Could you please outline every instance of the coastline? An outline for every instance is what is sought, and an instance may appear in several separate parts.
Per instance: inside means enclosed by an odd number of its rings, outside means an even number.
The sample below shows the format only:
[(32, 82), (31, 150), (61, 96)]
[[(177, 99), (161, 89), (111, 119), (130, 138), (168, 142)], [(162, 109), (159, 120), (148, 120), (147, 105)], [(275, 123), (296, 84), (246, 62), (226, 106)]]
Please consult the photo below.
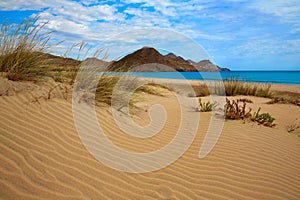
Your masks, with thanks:
[(155, 78), (167, 79), (169, 78), (179, 80), (183, 79), (190, 80), (203, 80), (203, 76), (207, 81), (218, 81), (222, 79), (224, 80), (229, 79), (238, 80), (242, 82), (252, 83), (267, 84), (272, 84), (295, 85), (300, 85), (300, 79), (297, 77), (300, 77), (300, 71), (230, 71), (208, 72), (178, 72), (162, 72), (134, 72), (136, 77)]
[[(160, 84), (164, 84), (172, 86), (175, 90), (176, 88), (184, 85), (189, 84), (192, 86), (203, 85), (201, 84), (206, 85), (206, 83), (215, 83), (219, 81), (213, 81), (193, 80), (189, 80), (175, 79), (155, 78), (139, 77), (135, 77), (138, 79), (136, 80), (142, 79), (146, 80), (150, 82), (154, 82)], [(253, 82), (246, 82), (240, 81), (247, 84), (253, 84), (263, 86), (270, 85), (270, 90), (276, 92), (276, 91), (280, 92), (284, 92), (300, 94), (300, 85), (284, 84), (273, 84), (275, 83), (270, 84)]]

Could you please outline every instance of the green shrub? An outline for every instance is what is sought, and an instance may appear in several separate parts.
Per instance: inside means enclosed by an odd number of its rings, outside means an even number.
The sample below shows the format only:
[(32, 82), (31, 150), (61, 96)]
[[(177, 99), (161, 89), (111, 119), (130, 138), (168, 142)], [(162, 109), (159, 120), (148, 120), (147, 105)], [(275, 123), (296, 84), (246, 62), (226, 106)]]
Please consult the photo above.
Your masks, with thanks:
[(271, 127), (275, 126), (275, 124), (273, 123), (275, 120), (276, 119), (269, 114), (270, 113), (265, 113), (259, 114), (259, 113), (261, 109), (260, 107), (257, 112), (254, 113), (252, 120), (258, 122), (259, 124), (263, 124), (263, 125)]
[(197, 110), (201, 112), (209, 112), (213, 110), (217, 106), (216, 102), (211, 103), (210, 101), (202, 103), (202, 101), (200, 97), (198, 100), (199, 104), (199, 108)]

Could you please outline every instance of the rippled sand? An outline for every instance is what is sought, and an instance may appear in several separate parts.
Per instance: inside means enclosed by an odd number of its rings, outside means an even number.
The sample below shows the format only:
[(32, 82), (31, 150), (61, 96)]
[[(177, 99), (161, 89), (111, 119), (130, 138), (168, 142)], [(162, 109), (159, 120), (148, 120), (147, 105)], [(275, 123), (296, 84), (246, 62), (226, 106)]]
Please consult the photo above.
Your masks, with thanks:
[[(300, 107), (288, 104), (264, 104), (269, 100), (264, 98), (250, 97), (254, 103), (248, 105), (255, 110), (262, 106), (262, 111), (271, 113), (276, 119), (276, 126), (272, 128), (262, 126), (252, 122), (234, 121), (226, 121), (221, 135), (214, 149), (203, 159), (199, 159), (198, 154), (210, 122), (211, 113), (198, 113), (200, 117), (199, 127), (192, 145), (188, 149), (176, 162), (160, 170), (148, 173), (134, 174), (117, 171), (97, 161), (86, 149), (82, 143), (74, 125), (71, 101), (60, 98), (35, 101), (30, 93), (19, 93), (11, 96), (0, 96), (0, 147), (1, 151), (0, 160), (0, 199), (296, 199), (300, 199), (300, 144), (299, 129), (292, 133), (288, 133), (286, 126), (292, 124), (300, 115)], [(149, 95), (140, 105), (143, 109), (138, 110), (133, 113), (135, 122), (144, 125), (150, 121), (147, 106), (157, 102), (165, 106), (167, 113), (167, 121), (162, 131), (153, 137), (145, 139), (138, 139), (127, 135), (118, 129), (112, 116), (110, 108), (97, 108), (97, 114), (99, 123), (108, 137), (113, 143), (121, 148), (131, 152), (144, 152), (154, 151), (168, 144), (176, 134), (180, 120), (180, 108), (176, 99), (172, 94), (162, 97)]]

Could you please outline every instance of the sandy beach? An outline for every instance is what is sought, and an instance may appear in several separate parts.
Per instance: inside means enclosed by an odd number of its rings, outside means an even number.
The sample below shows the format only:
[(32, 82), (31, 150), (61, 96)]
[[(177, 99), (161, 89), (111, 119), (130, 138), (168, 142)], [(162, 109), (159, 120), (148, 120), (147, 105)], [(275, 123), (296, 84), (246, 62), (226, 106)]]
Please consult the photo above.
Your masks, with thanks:
[[(292, 104), (265, 104), (271, 99), (248, 96), (236, 96), (229, 99), (240, 98), (250, 99), (254, 102), (248, 104), (254, 111), (261, 107), (264, 112), (268, 112), (275, 117), (276, 126), (271, 128), (253, 122), (240, 120), (226, 120), (218, 142), (210, 153), (205, 158), (200, 159), (198, 154), (210, 123), (211, 113), (194, 112), (195, 115), (200, 115), (200, 121), (192, 144), (180, 158), (170, 165), (156, 171), (145, 173), (128, 173), (115, 170), (100, 162), (91, 155), (82, 143), (75, 126), (72, 111), (71, 93), (65, 94), (55, 91), (50, 99), (46, 99), (48, 89), (52, 82), (46, 84), (20, 83), (1, 82), (3, 93), (0, 97), (0, 144), (1, 148), (0, 163), (0, 199), (296, 199), (300, 199), (300, 128), (292, 132), (287, 131), (287, 127), (300, 122), (300, 107)], [(96, 112), (99, 123), (110, 140), (117, 146), (129, 152), (145, 153), (154, 151), (167, 145), (176, 134), (180, 121), (180, 110), (178, 102), (171, 91), (164, 96), (147, 95), (138, 105), (143, 108), (133, 113), (133, 121), (145, 126), (150, 120), (147, 108), (152, 105), (158, 103), (164, 106), (167, 113), (167, 120), (161, 132), (152, 137), (146, 138), (135, 138), (121, 132), (113, 118), (111, 109), (104, 107), (97, 107)], [(272, 90), (300, 93), (300, 86), (278, 85), (273, 85)], [(4, 83), (15, 90), (5, 90)], [(180, 86), (180, 81), (172, 80), (176, 82)], [(202, 99), (207, 100), (208, 96)]]

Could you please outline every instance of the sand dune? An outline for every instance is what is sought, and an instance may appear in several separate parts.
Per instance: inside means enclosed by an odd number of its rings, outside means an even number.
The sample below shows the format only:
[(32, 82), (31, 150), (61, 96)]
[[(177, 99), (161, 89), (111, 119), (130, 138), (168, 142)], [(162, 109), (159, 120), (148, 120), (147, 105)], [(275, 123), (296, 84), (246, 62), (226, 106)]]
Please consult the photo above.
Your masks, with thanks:
[[(179, 160), (164, 168), (153, 172), (138, 174), (125, 173), (113, 169), (99, 162), (86, 150), (79, 137), (74, 124), (72, 112), (72, 105), (70, 101), (63, 98), (55, 98), (48, 100), (40, 99), (39, 102), (34, 102), (31, 95), (22, 92), (11, 96), (0, 96), (0, 143), (1, 147), (0, 164), (0, 199), (296, 199), (300, 199), (300, 138), (297, 133), (287, 133), (286, 126), (293, 123), (300, 114), (300, 107), (288, 104), (264, 104), (269, 100), (264, 98), (251, 97), (254, 103), (250, 105), (254, 110), (261, 106), (263, 111), (271, 113), (276, 119), (276, 126), (272, 128), (262, 126), (252, 122), (234, 121), (226, 121), (220, 138), (213, 150), (208, 156), (203, 159), (198, 158), (199, 151), (209, 125), (211, 113), (199, 113), (200, 119), (198, 131), (192, 144)], [(153, 151), (164, 146), (170, 142), (177, 131), (180, 115), (178, 102), (174, 96), (170, 95), (164, 97), (148, 96), (143, 104), (161, 103), (168, 112), (167, 124), (160, 133), (150, 138), (144, 139), (139, 139), (123, 134), (117, 127), (111, 114), (111, 110), (107, 108), (97, 108), (97, 116), (101, 125), (108, 137), (116, 145), (131, 152), (146, 152)], [(149, 122), (148, 113), (140, 111), (134, 120), (142, 125)]]

